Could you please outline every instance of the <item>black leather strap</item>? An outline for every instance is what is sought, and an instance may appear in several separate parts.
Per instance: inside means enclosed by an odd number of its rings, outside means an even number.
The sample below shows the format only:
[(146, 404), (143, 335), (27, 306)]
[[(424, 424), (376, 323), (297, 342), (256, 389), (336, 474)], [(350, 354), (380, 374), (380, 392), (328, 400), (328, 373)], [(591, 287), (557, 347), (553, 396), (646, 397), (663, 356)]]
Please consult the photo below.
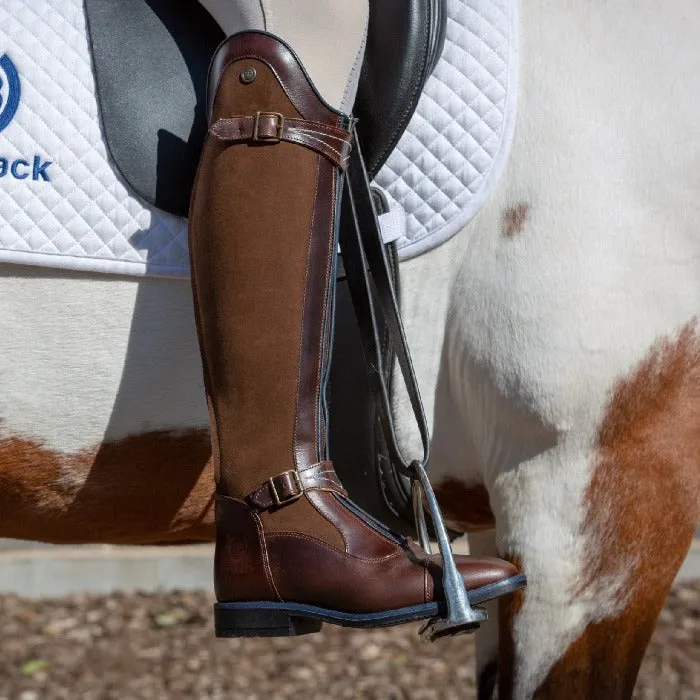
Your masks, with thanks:
[(389, 332), (389, 338), (397, 358), (421, 438), (423, 449), (422, 465), (427, 466), (430, 454), (429, 431), (392, 281), (391, 274), (382, 239), (369, 181), (356, 133), (355, 146), (350, 155), (350, 161), (345, 180), (340, 229), (340, 243), (346, 274), (362, 340), (371, 385), (385, 436), (390, 459), (399, 471), (410, 478), (415, 476), (409, 460), (402, 454), (391, 409), (391, 398), (386, 378), (389, 374), (384, 366), (380, 329), (380, 313)]

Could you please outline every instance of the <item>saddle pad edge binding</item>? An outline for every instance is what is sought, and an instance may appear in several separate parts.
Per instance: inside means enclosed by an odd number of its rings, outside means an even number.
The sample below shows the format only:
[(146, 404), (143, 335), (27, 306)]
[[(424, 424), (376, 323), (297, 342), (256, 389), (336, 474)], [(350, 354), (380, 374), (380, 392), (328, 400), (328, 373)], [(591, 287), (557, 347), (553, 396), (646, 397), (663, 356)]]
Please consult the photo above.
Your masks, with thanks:
[[(420, 114), (431, 111), (425, 108), (431, 99), (428, 95), (436, 83), (442, 83), (439, 77), (433, 76), (428, 79), (423, 95), (413, 118), (395, 151), (378, 175), (378, 186), (389, 195), (391, 209), (404, 210), (407, 223), (406, 228), (421, 228), (417, 236), (409, 231), (407, 236), (397, 241), (399, 260), (404, 261), (420, 256), (441, 245), (457, 235), (486, 204), (498, 183), (507, 165), (517, 120), (520, 57), (519, 34), (519, 13), (517, 3), (513, 0), (501, 0), (501, 4), (508, 10), (508, 45), (506, 93), (504, 102), (503, 121), (499, 142), (488, 169), (482, 173), (476, 192), (469, 187), (470, 195), (467, 204), (460, 209), (459, 213), (451, 217), (444, 223), (435, 227), (424, 228), (396, 197), (395, 185), (400, 178), (391, 167), (393, 158), (406, 160), (411, 149), (409, 141), (420, 128), (420, 121), (429, 121)], [(454, 21), (455, 5), (471, 5), (475, 0), (449, 0), (450, 8), (448, 21)], [(439, 63), (448, 63), (444, 54)], [(448, 37), (447, 44), (452, 43)]]

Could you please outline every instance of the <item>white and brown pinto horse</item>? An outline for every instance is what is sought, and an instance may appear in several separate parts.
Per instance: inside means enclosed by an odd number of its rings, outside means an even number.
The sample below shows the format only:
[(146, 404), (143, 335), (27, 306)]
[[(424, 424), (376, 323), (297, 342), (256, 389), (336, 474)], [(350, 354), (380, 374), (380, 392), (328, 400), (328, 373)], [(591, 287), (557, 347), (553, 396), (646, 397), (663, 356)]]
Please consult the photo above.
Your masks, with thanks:
[[(476, 534), (471, 547), (517, 560), (529, 577), (528, 589), (500, 604), (499, 625), (485, 628), (478, 653), (484, 699), (498, 677), (498, 698), (629, 699), (641, 660), (665, 597), (684, 558), (697, 524), (700, 488), (700, 4), (692, 0), (583, 3), (572, 0), (523, 0), (519, 118), (510, 160), (495, 195), (463, 233), (434, 252), (403, 264), (403, 306), (426, 401), (434, 412), (434, 458), (431, 469), (451, 525)], [(154, 543), (211, 540), (213, 483), (204, 400), (188, 282), (99, 277), (4, 265), (0, 279), (0, 536), (60, 542)]]

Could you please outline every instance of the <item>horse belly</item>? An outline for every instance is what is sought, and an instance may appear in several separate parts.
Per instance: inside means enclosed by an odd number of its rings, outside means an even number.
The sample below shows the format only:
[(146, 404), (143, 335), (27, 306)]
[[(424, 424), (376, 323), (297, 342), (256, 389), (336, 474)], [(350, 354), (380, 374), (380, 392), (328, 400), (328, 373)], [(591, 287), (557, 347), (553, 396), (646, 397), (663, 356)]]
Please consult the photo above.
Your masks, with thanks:
[[(700, 189), (700, 124), (693, 96), (700, 87), (700, 78), (693, 68), (699, 55), (691, 27), (700, 28), (700, 15), (694, 5), (678, 1), (684, 12), (667, 10), (657, 16), (655, 3), (643, 3), (633, 12), (624, 7), (609, 7), (610, 17), (591, 18), (583, 9), (526, 3), (523, 9), (523, 48), (518, 122), (509, 163), (494, 197), (464, 232), (450, 299), (435, 401), (434, 473), (491, 484), (497, 476), (566, 441), (589, 445), (617, 382), (638, 367), (660, 342), (677, 340), (685, 329), (696, 334), (700, 307), (700, 208), (696, 194)], [(664, 84), (665, 100), (648, 100), (649, 70)], [(624, 21), (627, 30), (623, 41), (613, 27)], [(669, 26), (660, 35), (649, 16)], [(688, 38), (674, 43), (664, 39), (672, 34)]]
[(149, 542), (211, 539), (213, 478), (210, 462), (208, 420), (188, 281), (140, 280), (72, 273), (17, 266), (1, 266), (0, 271), (0, 475), (0, 536), (63, 542)]

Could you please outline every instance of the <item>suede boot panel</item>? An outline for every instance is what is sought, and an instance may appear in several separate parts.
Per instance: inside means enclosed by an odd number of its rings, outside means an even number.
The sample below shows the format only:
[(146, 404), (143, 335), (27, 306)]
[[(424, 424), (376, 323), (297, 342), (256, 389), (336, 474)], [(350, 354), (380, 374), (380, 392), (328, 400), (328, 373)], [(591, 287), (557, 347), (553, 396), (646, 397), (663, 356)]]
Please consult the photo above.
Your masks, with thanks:
[[(191, 238), (192, 264), (200, 312), (200, 330), (217, 433), (220, 462), (220, 492), (242, 498), (272, 476), (294, 468), (294, 433), (301, 346), (301, 320), (303, 315), (311, 221), (316, 193), (318, 157), (313, 151), (288, 143), (257, 145), (208, 144), (215, 139), (210, 134), (198, 177)], [(284, 93), (278, 86), (277, 100), (247, 102), (246, 88), (251, 87), (240, 82), (235, 64), (225, 72), (223, 95), (239, 92), (236, 112), (245, 114), (256, 109), (294, 111), (290, 102), (283, 108)], [(256, 88), (258, 94), (267, 95), (274, 90), (264, 85), (266, 76), (276, 83), (270, 71), (257, 77), (265, 89)]]
[(263, 512), (259, 514), (262, 523), (266, 534), (277, 532), (303, 532), (312, 533), (317, 538), (340, 551), (346, 551), (346, 543), (342, 533), (333, 520), (329, 520), (317, 509), (312, 501), (313, 492), (291, 504), (277, 510)]
[[(209, 135), (198, 175), (191, 221), (192, 272), (198, 310), (198, 323), (211, 411), (213, 441), (219, 475), (219, 492), (241, 499), (272, 476), (297, 467), (299, 454), (304, 466), (320, 460), (318, 449), (322, 332), (329, 291), (333, 236), (334, 206), (336, 182), (335, 167), (313, 151), (293, 144), (227, 144)], [(267, 111), (299, 116), (271, 68), (263, 62), (246, 59), (232, 62), (224, 71), (215, 102), (214, 119)], [(269, 531), (297, 530), (301, 527), (340, 550), (346, 549), (342, 534), (305, 499), (262, 517)], [(252, 84), (243, 84), (240, 74), (253, 65), (257, 76)]]

